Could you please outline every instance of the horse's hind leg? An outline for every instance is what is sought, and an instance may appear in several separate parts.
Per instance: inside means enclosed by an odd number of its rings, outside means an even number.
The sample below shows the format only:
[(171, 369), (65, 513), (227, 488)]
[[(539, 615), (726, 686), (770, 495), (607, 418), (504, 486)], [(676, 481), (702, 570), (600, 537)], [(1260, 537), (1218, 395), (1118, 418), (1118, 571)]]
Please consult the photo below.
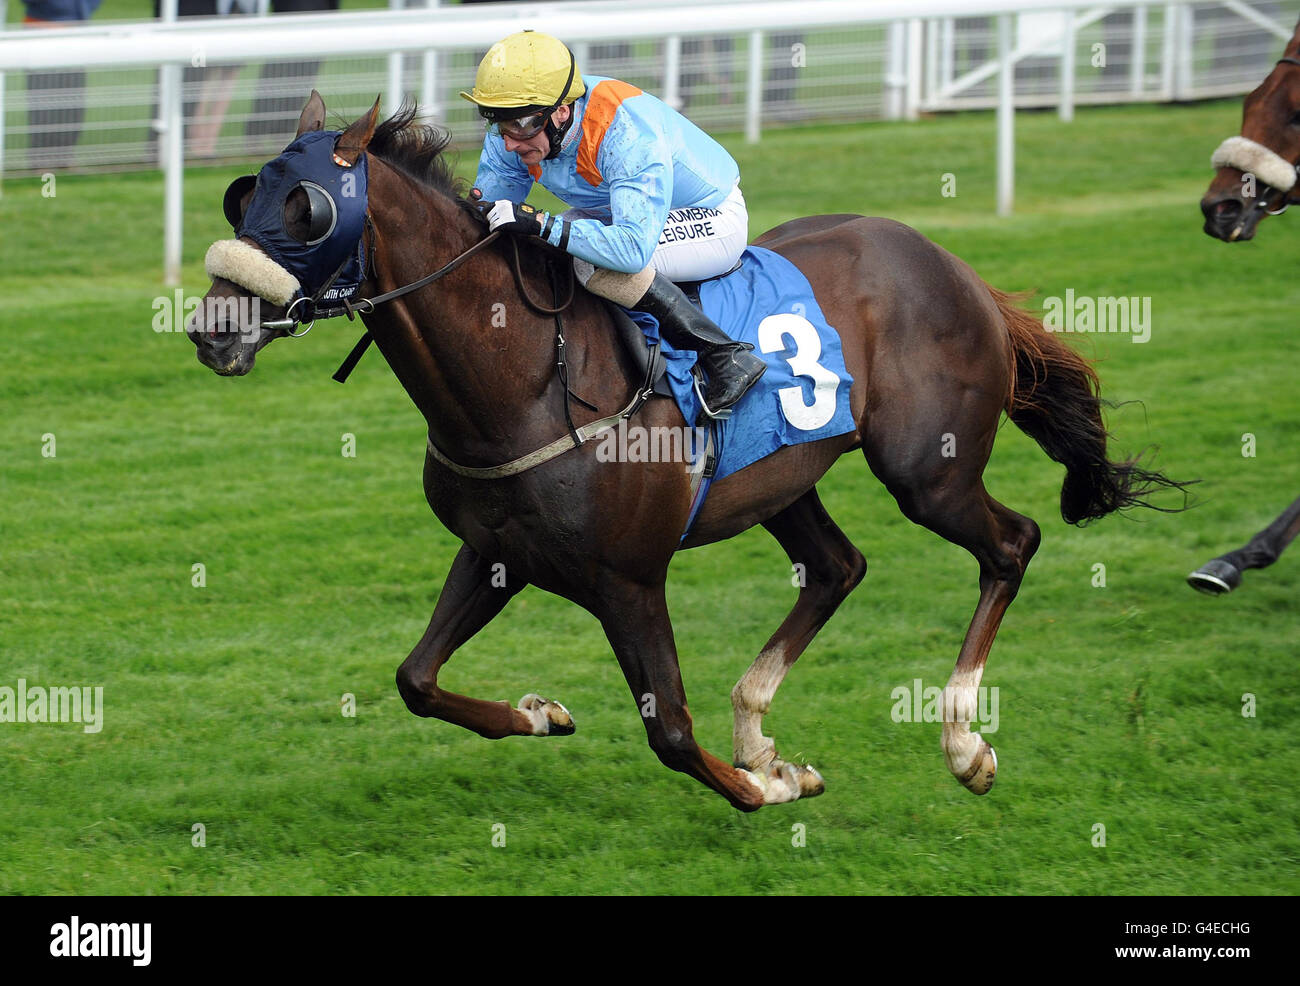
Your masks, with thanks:
[(731, 692), (735, 716), (734, 739), (734, 764), (765, 775), (770, 790), (784, 784), (792, 799), (820, 794), (825, 788), (820, 774), (810, 765), (794, 765), (778, 757), (774, 741), (762, 734), (762, 722), (785, 675), (817, 633), (866, 572), (866, 561), (826, 512), (813, 488), (788, 507), (765, 522), (764, 527), (775, 537), (803, 577), (796, 605)]
[(1189, 575), (1187, 579), (1192, 587), (1214, 595), (1229, 593), (1241, 584), (1243, 571), (1263, 568), (1275, 562), (1282, 552), (1300, 533), (1300, 499), (1298, 499), (1266, 528), (1258, 533), (1243, 547), (1214, 559)]
[(453, 563), (424, 636), (397, 671), (397, 687), (408, 707), (417, 716), (438, 718), (459, 725), (490, 739), (513, 735), (566, 735), (575, 731), (572, 719), (565, 707), (530, 693), (514, 709), (506, 702), (490, 702), (445, 691), (437, 685), (438, 672), (454, 651), (487, 624), (526, 583), (511, 578), (501, 565), (496, 567), (468, 546), (463, 544)]
[(985, 664), (1004, 613), (1017, 594), (1025, 570), (1041, 539), (1037, 523), (994, 500), (986, 491), (978, 473), (966, 484), (914, 483), (890, 488), (908, 518), (972, 552), (980, 567), (980, 597), (951, 676), (943, 693), (944, 719), (941, 742), (948, 768), (963, 785), (976, 794), (986, 794), (994, 782), (997, 766), (995, 751), (980, 734), (971, 732), (970, 725), (976, 718), (978, 692)]

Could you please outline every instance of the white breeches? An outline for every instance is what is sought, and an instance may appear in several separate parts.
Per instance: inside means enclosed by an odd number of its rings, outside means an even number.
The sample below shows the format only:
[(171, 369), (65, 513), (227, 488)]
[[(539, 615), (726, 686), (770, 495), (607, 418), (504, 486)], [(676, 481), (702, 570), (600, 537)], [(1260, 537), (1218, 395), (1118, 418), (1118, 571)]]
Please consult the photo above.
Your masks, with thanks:
[[(723, 274), (736, 264), (748, 243), (748, 214), (743, 196), (738, 185), (723, 202), (711, 209), (691, 207), (670, 211), (656, 249), (649, 266), (672, 281), (695, 281)], [(581, 209), (569, 209), (560, 217), (570, 222), (576, 219), (599, 218), (608, 223), (608, 216)], [(584, 284), (591, 274), (591, 266), (575, 258), (575, 268)]]

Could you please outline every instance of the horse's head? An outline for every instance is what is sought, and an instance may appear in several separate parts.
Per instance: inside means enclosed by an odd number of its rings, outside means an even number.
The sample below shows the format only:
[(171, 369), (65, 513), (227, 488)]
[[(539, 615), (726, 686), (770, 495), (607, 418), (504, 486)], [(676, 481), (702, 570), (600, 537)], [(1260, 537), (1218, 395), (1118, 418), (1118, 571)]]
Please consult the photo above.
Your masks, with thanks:
[(342, 133), (323, 131), (325, 108), (321, 96), (314, 90), (300, 118), (297, 134), (282, 154), (259, 171), (234, 180), (225, 193), (224, 209), (237, 237), (212, 244), (204, 264), (213, 284), (186, 329), (195, 345), (199, 361), (221, 375), (243, 375), (253, 368), (256, 353), (276, 337), (304, 334), (294, 330), (304, 323), (309, 327), (315, 311), (350, 298), (364, 280), (367, 160), (364, 152), (375, 130), (379, 103)]
[(1300, 201), (1296, 162), (1300, 160), (1300, 60), (1294, 51), (1280, 60), (1262, 84), (1245, 98), (1241, 135), (1224, 140), (1211, 159), (1217, 173), (1201, 203), (1207, 234), (1229, 242), (1251, 239), (1260, 220), (1266, 215), (1280, 213), (1293, 201)]

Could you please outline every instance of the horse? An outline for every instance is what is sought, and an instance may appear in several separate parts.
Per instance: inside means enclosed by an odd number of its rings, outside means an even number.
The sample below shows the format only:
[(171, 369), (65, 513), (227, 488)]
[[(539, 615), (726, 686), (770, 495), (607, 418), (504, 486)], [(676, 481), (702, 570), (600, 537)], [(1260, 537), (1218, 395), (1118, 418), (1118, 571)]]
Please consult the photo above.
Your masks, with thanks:
[[(563, 705), (530, 692), (514, 706), (446, 691), (437, 680), (444, 663), (528, 584), (581, 605), (599, 620), (639, 710), (650, 747), (665, 766), (699, 780), (742, 812), (823, 793), (825, 780), (814, 766), (783, 759), (762, 725), (784, 676), (867, 570), (866, 560), (821, 504), (815, 484), (841, 455), (858, 449), (909, 519), (970, 552), (979, 563), (979, 599), (946, 688), (941, 743), (948, 769), (967, 790), (984, 795), (994, 783), (998, 763), (990, 743), (970, 728), (983, 671), (998, 628), (1041, 541), (1037, 523), (992, 498), (981, 480), (1003, 412), (1067, 470), (1059, 501), (1064, 521), (1079, 524), (1148, 502), (1152, 493), (1181, 485), (1133, 460), (1111, 461), (1096, 371), (1007, 294), (985, 283), (967, 264), (901, 223), (845, 214), (799, 218), (768, 231), (755, 242), (788, 258), (806, 275), (828, 320), (841, 334), (856, 430), (843, 436), (783, 448), (715, 484), (683, 540), (692, 498), (689, 471), (680, 461), (601, 461), (592, 444), (575, 438), (600, 412), (570, 401), (570, 387), (599, 408), (636, 407), (632, 415), (648, 428), (681, 429), (687, 425), (673, 400), (635, 400), (644, 382), (637, 361), (615, 334), (615, 315), (603, 301), (577, 288), (565, 313), (566, 376), (557, 372), (554, 316), (529, 297), (546, 297), (555, 270), (572, 259), (533, 238), (485, 244), (483, 222), (443, 155), (450, 135), (416, 120), (413, 105), (380, 122), (377, 104), (332, 139), (335, 163), (368, 163), (367, 264), (359, 293), (384, 303), (355, 303), (369, 334), (428, 424), (423, 487), (434, 515), (461, 541), (426, 631), (396, 672), (397, 687), (411, 713), (456, 724), (487, 738), (572, 734), (574, 718)], [(665, 595), (666, 570), (676, 551), (728, 539), (762, 524), (804, 573), (794, 607), (732, 690), (734, 736), (732, 764), (702, 749), (695, 740)], [(187, 329), (201, 363), (224, 375), (247, 374), (264, 345), (294, 332), (293, 302), (272, 305), (273, 319), (248, 322), (250, 289), (218, 275)], [(311, 205), (298, 187), (283, 206), (287, 229), (306, 242)], [(323, 130), (324, 102), (314, 92), (299, 120), (298, 137)], [(557, 441), (565, 451), (532, 468), (492, 471)], [(256, 204), (256, 188), (234, 186), (236, 219)], [(420, 274), (441, 263), (436, 291)]]
[[(1296, 180), (1300, 167), (1300, 134), (1294, 124), (1300, 112), (1300, 24), (1277, 63), (1260, 85), (1245, 98), (1240, 136), (1227, 139), (1211, 158), (1217, 172), (1201, 202), (1205, 234), (1230, 243), (1252, 239), (1260, 222), (1268, 215), (1278, 215), (1300, 199), (1300, 187)], [(1296, 499), (1272, 522), (1241, 547), (1215, 558), (1188, 575), (1187, 582), (1194, 588), (1212, 595), (1224, 595), (1240, 586), (1244, 571), (1271, 566), (1300, 532), (1300, 498)]]

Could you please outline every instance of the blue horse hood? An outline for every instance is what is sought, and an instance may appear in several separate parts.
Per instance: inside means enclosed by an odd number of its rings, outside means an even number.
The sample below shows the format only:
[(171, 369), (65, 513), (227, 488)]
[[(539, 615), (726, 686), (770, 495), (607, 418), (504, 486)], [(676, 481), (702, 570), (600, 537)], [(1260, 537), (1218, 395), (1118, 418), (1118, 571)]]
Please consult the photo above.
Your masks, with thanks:
[[(339, 276), (320, 300), (340, 300), (353, 294), (363, 277), (364, 265), (363, 235), (367, 208), (367, 157), (363, 152), (353, 167), (338, 163), (333, 152), (339, 131), (314, 131), (298, 137), (276, 158), (265, 165), (257, 175), (254, 194), (246, 213), (235, 229), (236, 236), (247, 236), (259, 245), (269, 257), (297, 278), (305, 295), (314, 296), (341, 267)], [(285, 226), (285, 207), (290, 194), (301, 185), (307, 188), (311, 205), (312, 238), (305, 243), (290, 235)]]

